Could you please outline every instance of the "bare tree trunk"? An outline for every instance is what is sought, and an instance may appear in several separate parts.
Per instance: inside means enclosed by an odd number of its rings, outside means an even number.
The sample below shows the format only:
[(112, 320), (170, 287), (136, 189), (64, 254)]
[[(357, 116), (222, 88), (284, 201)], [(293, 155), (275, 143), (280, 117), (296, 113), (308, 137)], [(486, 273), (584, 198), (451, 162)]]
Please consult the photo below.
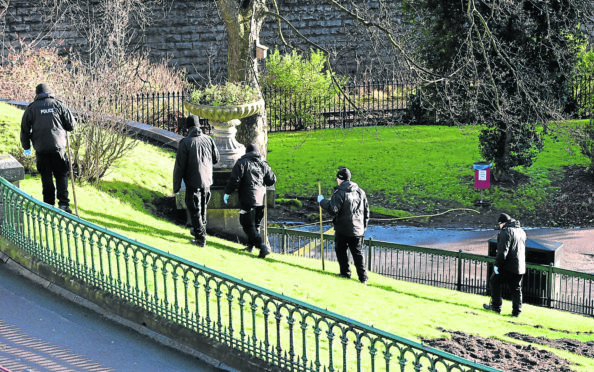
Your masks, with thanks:
[(501, 131), (503, 132), (501, 140), (503, 141), (500, 148), (498, 153), (499, 155), (495, 157), (494, 162), (495, 166), (493, 172), (493, 176), (494, 180), (499, 182), (504, 181), (508, 181), (511, 176), (509, 172), (510, 169), (509, 164), (511, 163), (510, 158), (513, 138), (512, 137), (512, 130), (511, 126), (507, 123), (500, 123)]
[[(226, 27), (228, 35), (228, 75), (229, 81), (238, 82), (245, 82), (259, 90), (256, 54), (256, 45), (264, 19), (259, 15), (266, 11), (265, 0), (217, 0), (217, 4)], [(242, 124), (238, 127), (236, 137), (239, 142), (246, 145), (252, 143), (257, 145), (262, 155), (266, 157), (267, 142), (266, 111), (242, 120)]]

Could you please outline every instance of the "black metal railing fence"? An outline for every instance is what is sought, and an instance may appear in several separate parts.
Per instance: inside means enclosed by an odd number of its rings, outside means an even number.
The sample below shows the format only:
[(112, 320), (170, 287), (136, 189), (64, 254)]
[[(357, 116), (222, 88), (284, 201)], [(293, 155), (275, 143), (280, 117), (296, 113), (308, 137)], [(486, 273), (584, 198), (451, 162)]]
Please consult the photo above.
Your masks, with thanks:
[(572, 88), (572, 95), (575, 100), (575, 113), (576, 117), (585, 118), (591, 118), (594, 111), (594, 77), (590, 76), (588, 77), (579, 77), (572, 79), (570, 84)]
[(407, 97), (415, 91), (416, 84), (412, 78), (403, 78), (398, 80), (375, 81), (347, 84), (343, 87), (344, 94), (336, 90), (329, 94), (320, 95), (315, 92), (302, 92), (298, 94), (286, 89), (264, 89), (263, 93), (266, 101), (268, 125), (269, 132), (343, 127), (385, 125), (396, 122), (407, 106)]
[[(288, 90), (267, 88), (263, 90), (267, 110), (268, 132), (291, 131), (310, 129), (337, 128), (385, 125), (398, 123), (407, 110), (409, 97), (417, 92), (417, 84), (412, 77), (404, 77), (397, 80), (372, 81), (348, 83), (343, 87), (344, 94), (337, 92), (322, 95), (311, 92), (303, 92), (296, 94)], [(110, 113), (128, 120), (139, 122), (183, 135), (185, 120), (188, 113), (183, 104), (188, 92), (177, 92), (161, 92), (143, 93), (127, 96), (115, 96), (110, 98)], [(574, 117), (590, 117), (594, 106), (594, 77), (575, 78), (569, 83), (575, 103)], [(207, 119), (201, 119), (202, 128), (207, 133), (212, 132)]]
[[(142, 93), (134, 95), (118, 96), (110, 97), (110, 113), (114, 114), (129, 120), (149, 125), (178, 134), (183, 134), (185, 127), (185, 118), (188, 114), (184, 107), (183, 103), (186, 98), (184, 91), (176, 92), (163, 92)], [(206, 122), (201, 124), (206, 126), (209, 130), (210, 128)]]

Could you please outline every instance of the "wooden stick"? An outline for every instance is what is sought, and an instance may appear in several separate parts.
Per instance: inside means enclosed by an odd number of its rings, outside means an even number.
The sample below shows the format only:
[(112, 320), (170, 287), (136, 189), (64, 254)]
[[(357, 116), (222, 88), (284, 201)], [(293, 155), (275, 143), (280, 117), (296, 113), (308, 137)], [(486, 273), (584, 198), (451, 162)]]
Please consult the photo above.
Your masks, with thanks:
[(267, 226), (268, 222), (267, 215), (267, 207), (268, 209), (267, 202), (267, 188), (265, 188), (264, 203), (264, 229), (264, 244), (270, 249), (272, 249), (272, 247), (269, 247), (268, 244), (269, 243), (268, 236), (268, 231)]
[(74, 202), (76, 216), (79, 217), (76, 194), (75, 190), (75, 186), (73, 173), (72, 160), (72, 156), (70, 148), (69, 137), (67, 131), (66, 133), (66, 141), (68, 153), (69, 161), (70, 173), (70, 177), (72, 185), (72, 190)]
[[(321, 245), (321, 254), (322, 266), (322, 270), (325, 271), (324, 249), (324, 236), (323, 223), (322, 208), (320, 203), (319, 205), (320, 221), (320, 225)], [(321, 183), (322, 182), (318, 181), (319, 193), (320, 196), (321, 194)]]

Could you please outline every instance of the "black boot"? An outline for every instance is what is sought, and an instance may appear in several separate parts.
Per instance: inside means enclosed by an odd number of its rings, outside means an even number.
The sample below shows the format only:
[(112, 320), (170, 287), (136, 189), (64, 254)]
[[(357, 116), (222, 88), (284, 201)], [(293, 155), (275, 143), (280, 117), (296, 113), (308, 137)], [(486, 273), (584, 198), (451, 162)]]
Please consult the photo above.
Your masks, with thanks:
[(264, 258), (271, 253), (270, 249), (263, 243), (261, 246), (259, 256), (257, 257), (261, 258)]

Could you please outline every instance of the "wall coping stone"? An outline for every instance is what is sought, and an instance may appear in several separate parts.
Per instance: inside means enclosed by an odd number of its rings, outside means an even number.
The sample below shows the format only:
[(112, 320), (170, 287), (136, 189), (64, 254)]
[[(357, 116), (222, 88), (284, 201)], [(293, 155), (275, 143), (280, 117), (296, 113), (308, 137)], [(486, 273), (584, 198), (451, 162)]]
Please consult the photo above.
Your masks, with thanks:
[(23, 165), (18, 162), (12, 155), (6, 154), (0, 154), (0, 176), (4, 178), (8, 181), (12, 183), (17, 183), (25, 178), (25, 173)]

